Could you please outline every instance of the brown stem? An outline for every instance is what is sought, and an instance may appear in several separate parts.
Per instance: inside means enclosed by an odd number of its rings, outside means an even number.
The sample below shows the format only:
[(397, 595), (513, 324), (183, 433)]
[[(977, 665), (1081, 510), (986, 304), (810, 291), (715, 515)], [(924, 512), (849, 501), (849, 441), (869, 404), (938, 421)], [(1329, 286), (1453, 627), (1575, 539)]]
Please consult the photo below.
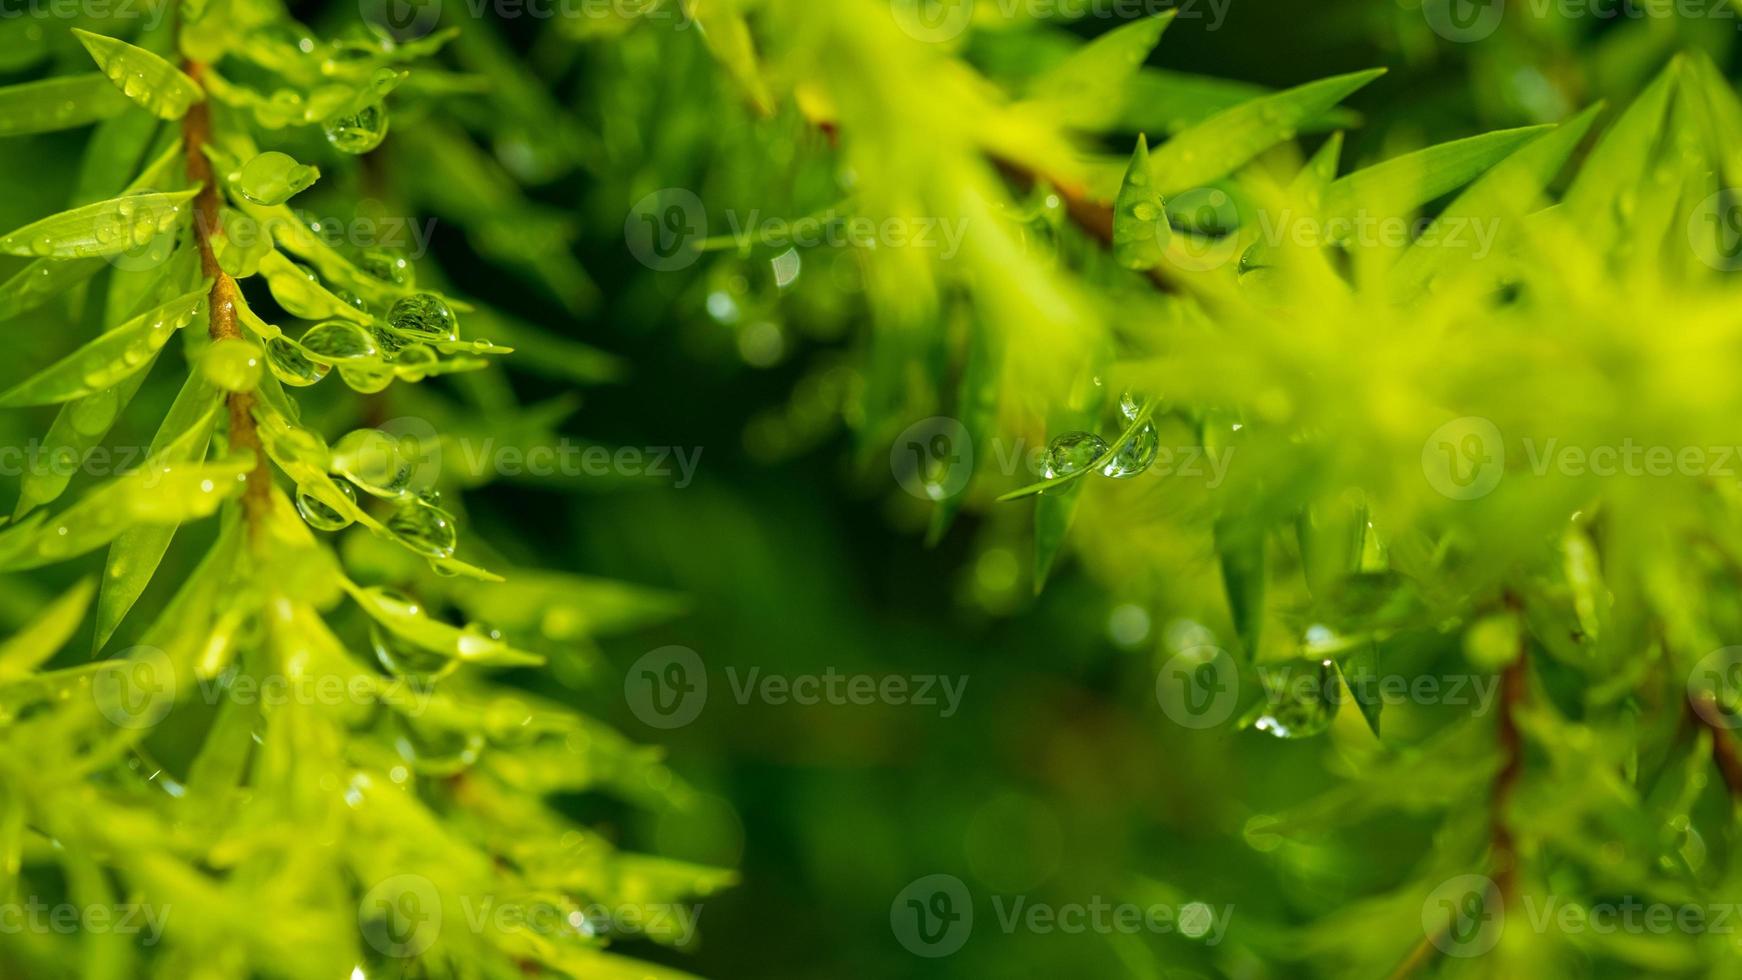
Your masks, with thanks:
[(1742, 753), (1730, 731), (1714, 721), (1714, 715), (1721, 710), (1715, 700), (1708, 695), (1699, 700), (1689, 699), (1689, 710), (1695, 723), (1710, 733), (1712, 740), (1712, 753), (1714, 762), (1719, 770), (1733, 799), (1742, 804)]
[[(201, 188), (195, 200), (194, 231), (204, 276), (213, 282), (208, 301), (210, 315), (209, 334), (213, 341), (242, 339), (235, 308), (236, 282), (219, 267), (211, 240), (221, 229), (221, 195), (205, 149), (211, 138), (211, 124), (208, 100), (202, 100), (191, 107), (182, 122), (185, 159), (189, 180)], [(242, 498), (243, 509), (251, 529), (257, 532), (271, 506), (271, 475), (252, 412), (255, 396), (247, 391), (231, 393), (227, 399), (230, 444), (233, 449), (246, 449), (255, 453), (256, 467), (248, 476)], [(183, 66), (187, 75), (204, 88), (205, 65), (189, 59)]]

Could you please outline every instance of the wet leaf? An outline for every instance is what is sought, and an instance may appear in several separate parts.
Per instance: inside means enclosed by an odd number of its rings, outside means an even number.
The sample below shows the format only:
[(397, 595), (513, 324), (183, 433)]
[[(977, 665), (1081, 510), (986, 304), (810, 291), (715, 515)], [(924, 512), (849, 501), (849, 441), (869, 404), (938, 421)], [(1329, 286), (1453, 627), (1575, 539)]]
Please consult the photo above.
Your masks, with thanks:
[(185, 326), (203, 311), (210, 285), (203, 285), (200, 289), (178, 297), (111, 330), (35, 376), (0, 395), (0, 406), (10, 407), (59, 403), (91, 395), (118, 384), (144, 369), (175, 332)]
[(118, 39), (74, 28), (73, 34), (79, 39), (108, 80), (128, 98), (160, 118), (170, 120), (180, 119), (193, 104), (203, 100), (204, 95), (198, 84), (161, 56)]
[(88, 74), (52, 78), (0, 88), (0, 136), (22, 136), (80, 127), (117, 115), (128, 106), (127, 100), (120, 95), (102, 74)]
[(190, 201), (197, 194), (196, 190), (132, 194), (54, 215), (18, 229), (0, 238), (0, 252), (13, 255), (60, 259), (98, 258), (115, 255), (149, 244), (157, 236), (174, 228), (191, 217)]

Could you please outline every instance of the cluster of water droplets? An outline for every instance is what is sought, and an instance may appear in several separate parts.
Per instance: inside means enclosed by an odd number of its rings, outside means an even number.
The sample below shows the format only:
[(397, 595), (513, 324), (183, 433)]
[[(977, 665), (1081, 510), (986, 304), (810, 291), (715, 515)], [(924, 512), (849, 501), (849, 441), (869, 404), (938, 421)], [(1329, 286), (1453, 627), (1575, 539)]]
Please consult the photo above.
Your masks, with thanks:
[[(1043, 474), (1049, 480), (1082, 473), (1100, 463), (1099, 472), (1104, 476), (1117, 479), (1126, 479), (1139, 476), (1153, 465), (1159, 452), (1160, 436), (1153, 420), (1146, 421), (1110, 455), (1108, 442), (1096, 434), (1084, 431), (1068, 432), (1053, 438), (1043, 457)], [(1135, 422), (1143, 410), (1142, 402), (1130, 391), (1121, 396), (1119, 406), (1122, 417), (1128, 422)]]
[(341, 479), (308, 482), (298, 488), (296, 506), (304, 521), (317, 530), (334, 533), (352, 525), (359, 510), (357, 491), (391, 502), (392, 510), (383, 522), (386, 533), (403, 546), (434, 562), (452, 557), (457, 547), (457, 522), (440, 504), (439, 492), (430, 488), (415, 488), (421, 462), (417, 450), (394, 436), (378, 429), (360, 429), (347, 434), (327, 454), (326, 463)]

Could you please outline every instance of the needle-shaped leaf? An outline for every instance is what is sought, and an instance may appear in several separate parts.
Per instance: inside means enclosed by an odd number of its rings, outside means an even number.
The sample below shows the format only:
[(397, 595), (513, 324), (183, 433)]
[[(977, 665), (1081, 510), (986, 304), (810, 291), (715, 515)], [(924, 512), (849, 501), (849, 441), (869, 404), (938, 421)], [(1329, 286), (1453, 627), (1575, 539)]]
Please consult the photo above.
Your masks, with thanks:
[(1363, 644), (1353, 653), (1336, 661), (1345, 684), (1352, 693), (1362, 715), (1375, 737), (1381, 736), (1381, 721), (1384, 705), (1384, 697), (1380, 694), (1379, 651), (1376, 643), (1370, 641)]
[[(101, 258), (65, 260), (36, 259), (0, 286), (0, 322), (36, 308), (54, 296), (89, 278), (105, 266)], [(181, 160), (181, 143), (179, 139), (172, 142), (138, 177), (126, 190), (132, 191), (148, 187), (162, 178), (169, 168)]]
[(1036, 505), (1034, 519), (1035, 564), (1034, 569), (1034, 594), (1039, 595), (1043, 589), (1065, 540), (1080, 497), (1081, 484), (1072, 484), (1039, 497)]
[(1141, 134), (1114, 205), (1113, 228), (1113, 250), (1116, 261), (1127, 268), (1135, 270), (1153, 269), (1164, 260), (1167, 241), (1172, 236), (1163, 199), (1154, 189), (1154, 181), (1149, 166), (1149, 152), (1147, 138)]
[(767, 84), (763, 77), (753, 39), (738, 0), (683, 0), (683, 7), (688, 18), (695, 24), (708, 48), (731, 76), (743, 89), (758, 112), (764, 115), (772, 114), (773, 103)]
[(398, 593), (379, 588), (363, 588), (345, 581), (344, 586), (364, 612), (391, 633), (423, 649), (467, 663), (501, 666), (536, 665), (543, 663), (545, 658), (513, 649), (501, 637), (480, 629), (456, 627), (430, 617), (421, 604)]
[(1236, 170), (1272, 146), (1293, 138), (1303, 125), (1383, 74), (1385, 69), (1375, 69), (1327, 78), (1249, 101), (1215, 115), (1183, 131), (1150, 155), (1159, 191), (1165, 195), (1203, 186)]
[(996, 499), (1000, 502), (1006, 502), (1048, 492), (1081, 479), (1092, 472), (1098, 473), (1115, 458), (1118, 452), (1149, 423), (1158, 403), (1152, 401), (1145, 403), (1128, 426), (1103, 454), (1085, 467), (1072, 473), (1038, 482), (1004, 494)]
[[(1273, 93), (1263, 87), (1246, 83), (1155, 68), (1144, 68), (1129, 82), (1119, 123), (1122, 130), (1172, 135), (1219, 113)], [(1352, 127), (1359, 123), (1361, 116), (1349, 109), (1333, 107), (1302, 123), (1300, 133)]]
[(204, 307), (208, 285), (172, 300), (127, 322), (92, 341), (72, 354), (0, 396), (0, 406), (10, 407), (61, 403), (96, 393), (119, 383), (142, 370), (175, 332), (191, 322)]
[(1117, 118), (1127, 98), (1127, 87), (1178, 12), (1171, 10), (1120, 26), (1081, 46), (1062, 62), (1035, 79), (1028, 88), (1028, 100), (1064, 125), (1095, 129), (1112, 122)]
[(180, 119), (193, 104), (203, 100), (204, 94), (198, 84), (160, 55), (115, 38), (74, 28), (73, 34), (79, 39), (108, 80), (128, 98), (160, 118), (170, 120)]
[(176, 523), (211, 515), (225, 501), (239, 494), (254, 463), (250, 453), (223, 462), (206, 465), (150, 463), (97, 489), (52, 519), (40, 516), (0, 532), (0, 570), (25, 570), (70, 559), (108, 544), (127, 529), (141, 524)]
[[(100, 651), (151, 581), (177, 531), (178, 523), (165, 522), (131, 528), (120, 535), (110, 547), (97, 608), (95, 648)], [(172, 465), (203, 458), (214, 426), (222, 393), (197, 372), (192, 372), (152, 440), (149, 456), (155, 463)]]
[(94, 583), (87, 579), (59, 598), (14, 636), (0, 644), (0, 683), (25, 675), (45, 662), (66, 645), (78, 628), (89, 605), (94, 591)]
[(102, 74), (89, 73), (80, 75), (57, 77), (0, 88), (0, 136), (21, 136), (79, 127), (116, 115), (129, 105)]
[(1378, 207), (1395, 214), (1413, 210), (1470, 182), (1525, 145), (1554, 128), (1546, 125), (1497, 131), (1436, 145), (1351, 173), (1331, 183), (1324, 194), (1320, 215), (1328, 222), (1341, 218), (1354, 218), (1363, 208)]
[(191, 214), (190, 202), (199, 190), (131, 194), (81, 207), (45, 218), (0, 237), (0, 252), (12, 255), (59, 259), (99, 258), (119, 254), (149, 244), (158, 236), (176, 227)]
[(1684, 62), (1677, 58), (1636, 98), (1585, 158), (1578, 173), (1562, 198), (1563, 210), (1586, 234), (1589, 244), (1604, 251), (1620, 240), (1621, 228), (1617, 205), (1635, 199), (1638, 185), (1644, 180), (1663, 129), (1675, 83)]

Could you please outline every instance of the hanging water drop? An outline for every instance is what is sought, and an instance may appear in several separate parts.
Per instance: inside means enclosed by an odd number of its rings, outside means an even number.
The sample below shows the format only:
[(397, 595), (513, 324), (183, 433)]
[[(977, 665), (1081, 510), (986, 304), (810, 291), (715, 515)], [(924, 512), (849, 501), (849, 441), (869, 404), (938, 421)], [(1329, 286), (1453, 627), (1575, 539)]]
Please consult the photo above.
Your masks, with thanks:
[(324, 130), (329, 143), (341, 152), (354, 155), (366, 153), (376, 148), (383, 141), (388, 129), (388, 113), (380, 103), (365, 107), (356, 113), (332, 118), (325, 122)]
[(1112, 458), (1103, 466), (1102, 473), (1108, 477), (1122, 479), (1140, 475), (1152, 466), (1159, 452), (1159, 433), (1153, 421), (1146, 421), (1138, 431), (1122, 444)]
[(1264, 670), (1264, 682), (1269, 702), (1266, 712), (1254, 725), (1258, 729), (1279, 738), (1304, 738), (1319, 735), (1331, 726), (1339, 707), (1336, 667), (1332, 661), (1325, 660), (1315, 665), (1288, 666)]
[(372, 248), (363, 251), (358, 260), (358, 266), (371, 277), (394, 286), (412, 290), (415, 286), (415, 272), (411, 263), (401, 254), (395, 250), (384, 248)]
[(379, 351), (371, 333), (360, 325), (348, 321), (334, 320), (311, 327), (301, 339), (301, 345), (308, 353), (333, 361), (368, 359), (379, 356)]
[(413, 463), (407, 456), (398, 440), (378, 429), (362, 429), (347, 433), (332, 449), (332, 461), (334, 468), (366, 492), (385, 498), (396, 499), (406, 496), (415, 471)]
[(1048, 480), (1068, 476), (1086, 470), (1107, 451), (1107, 443), (1101, 437), (1089, 432), (1076, 431), (1061, 435), (1053, 440), (1046, 451), (1044, 459), (1044, 475)]
[[(331, 500), (332, 494), (326, 488), (311, 484), (297, 487), (296, 506), (299, 514), (310, 527), (323, 532), (336, 532), (349, 527), (354, 521)], [(344, 481), (333, 481), (332, 485), (350, 505), (355, 506), (355, 491)]]
[(453, 517), (442, 509), (414, 497), (398, 507), (385, 523), (400, 542), (426, 557), (444, 559), (452, 556), (457, 545), (457, 532)]
[(283, 383), (296, 387), (306, 387), (318, 383), (329, 370), (328, 366), (311, 361), (296, 344), (286, 338), (278, 337), (267, 342), (265, 352), (266, 361), (273, 374)]
[(416, 293), (396, 301), (388, 316), (389, 328), (400, 335), (420, 341), (442, 342), (458, 340), (456, 317), (447, 303), (433, 293)]

